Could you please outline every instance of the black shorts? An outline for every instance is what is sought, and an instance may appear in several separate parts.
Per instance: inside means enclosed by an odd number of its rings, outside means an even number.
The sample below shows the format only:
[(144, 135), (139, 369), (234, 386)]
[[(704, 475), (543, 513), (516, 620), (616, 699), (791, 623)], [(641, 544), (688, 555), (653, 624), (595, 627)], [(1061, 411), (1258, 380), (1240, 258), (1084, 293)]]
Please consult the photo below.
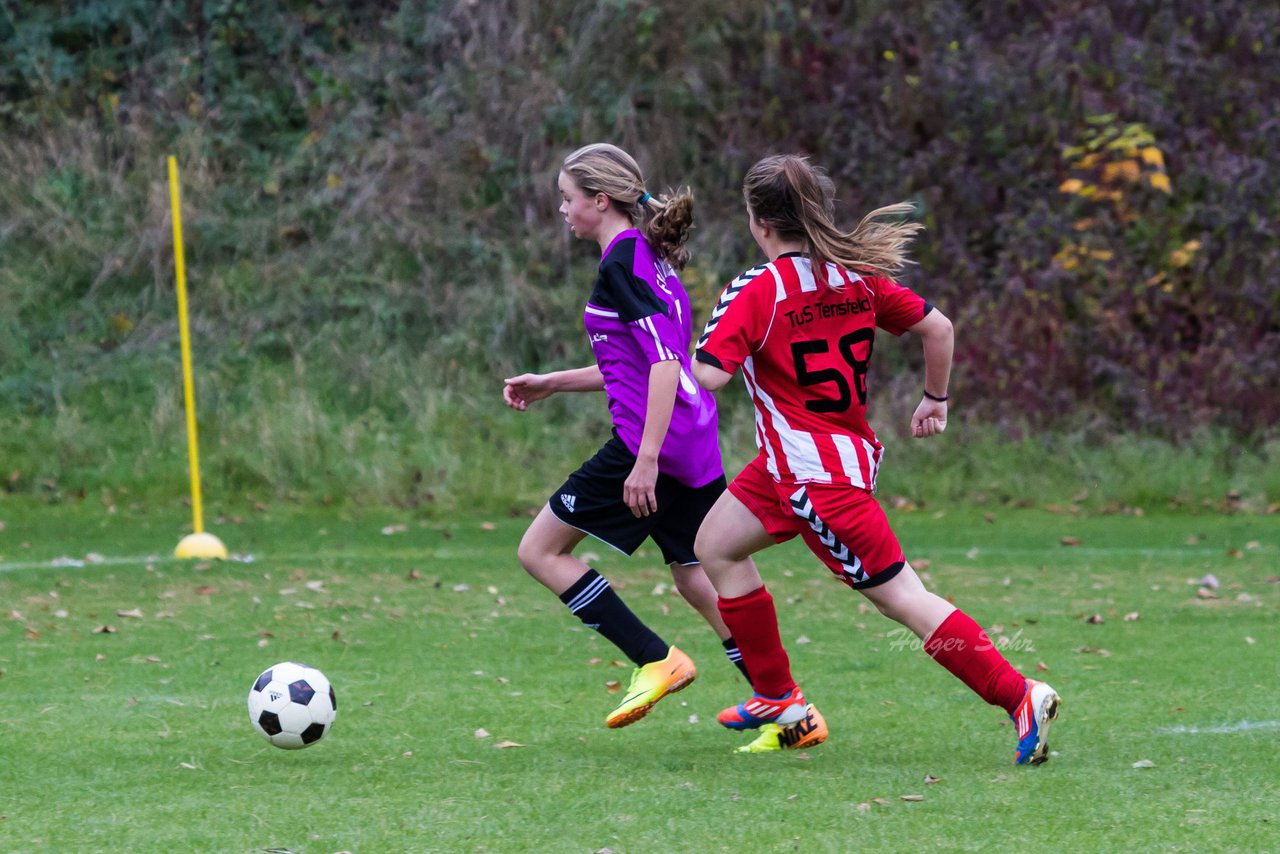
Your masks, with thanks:
[(688, 565), (698, 563), (693, 548), (699, 525), (727, 486), (723, 475), (702, 486), (690, 487), (667, 475), (659, 474), (655, 489), (658, 511), (637, 519), (623, 500), (624, 485), (637, 459), (615, 435), (590, 459), (581, 465), (550, 498), (548, 504), (553, 514), (564, 524), (584, 532), (630, 556), (649, 536), (659, 546), (665, 563)]

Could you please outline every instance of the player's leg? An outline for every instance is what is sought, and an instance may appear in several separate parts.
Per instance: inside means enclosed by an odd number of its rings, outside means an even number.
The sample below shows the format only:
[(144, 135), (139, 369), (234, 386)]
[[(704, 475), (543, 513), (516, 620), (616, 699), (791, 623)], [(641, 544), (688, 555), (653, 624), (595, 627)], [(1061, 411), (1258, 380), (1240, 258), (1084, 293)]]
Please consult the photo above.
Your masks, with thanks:
[(605, 578), (571, 553), (585, 537), (584, 533), (562, 522), (545, 506), (527, 530), (518, 549), (518, 559), (527, 572), (558, 596), (583, 623), (599, 632), (639, 666), (663, 659), (668, 653), (668, 645), (630, 611)]
[(700, 487), (691, 487), (661, 475), (658, 482), (659, 503), (659, 517), (652, 530), (651, 537), (661, 550), (665, 562), (669, 565), (676, 590), (709, 624), (721, 642), (727, 658), (750, 683), (750, 678), (737, 646), (718, 609), (718, 595), (695, 554), (695, 542), (700, 524), (726, 487), (723, 475)]
[(605, 719), (610, 728), (623, 727), (642, 719), (659, 699), (686, 686), (696, 677), (696, 670), (691, 660), (680, 650), (667, 644), (631, 611), (605, 578), (570, 553), (584, 537), (583, 532), (565, 525), (545, 506), (524, 536), (518, 552), (522, 566), (559, 597), (584, 624), (600, 633), (636, 664), (628, 688), (621, 701)]
[(732, 487), (722, 494), (701, 525), (694, 548), (719, 596), (719, 611), (737, 643), (753, 682), (754, 697), (719, 714), (720, 723), (732, 729), (754, 729), (768, 723), (791, 724), (805, 718), (805, 699), (791, 675), (789, 659), (780, 639), (775, 605), (750, 555), (777, 543), (780, 538), (769, 532), (756, 513), (774, 500), (770, 478), (762, 467), (752, 465), (736, 478)]
[(998, 650), (985, 632), (971, 617), (942, 598), (927, 590), (909, 564), (904, 564), (903, 570), (885, 584), (861, 590), (882, 613), (900, 623), (924, 640), (924, 650), (937, 662), (958, 678), (986, 702), (1004, 708), (1016, 725), (1018, 741), (1014, 760), (1016, 764), (1038, 764), (1047, 758), (1047, 738), (1049, 726), (1057, 717), (1060, 703), (1057, 693), (1046, 684), (1026, 678), (1016, 670)]
[(673, 562), (669, 565), (672, 575), (674, 586), (684, 600), (705, 619), (719, 639), (729, 662), (735, 666), (750, 684), (750, 677), (735, 640), (721, 617), (718, 606), (718, 597), (714, 587), (699, 563), (683, 564)]
[(558, 596), (583, 623), (599, 632), (637, 665), (626, 694), (606, 720), (611, 728), (626, 726), (644, 717), (659, 699), (684, 687), (696, 677), (696, 670), (686, 654), (666, 643), (630, 610), (606, 579), (571, 553), (587, 533), (625, 553), (631, 554), (649, 534), (649, 519), (636, 519), (622, 500), (622, 487), (635, 459), (620, 441), (613, 439), (567, 479), (535, 519), (522, 540), (517, 554), (523, 567)]
[[(748, 683), (753, 683), (736, 641), (720, 615), (718, 594), (700, 563), (695, 562), (695, 541), (701, 522), (709, 513), (724, 492), (724, 484), (721, 478), (716, 483), (696, 489), (685, 489), (667, 504), (668, 514), (652, 535), (670, 564), (677, 590), (707, 621), (720, 637), (727, 656), (738, 668)], [(807, 704), (804, 717), (786, 726), (768, 723), (760, 727), (757, 737), (748, 744), (738, 748), (740, 752), (769, 752), (787, 749), (803, 749), (821, 744), (827, 737), (827, 726), (822, 716), (813, 705)]]

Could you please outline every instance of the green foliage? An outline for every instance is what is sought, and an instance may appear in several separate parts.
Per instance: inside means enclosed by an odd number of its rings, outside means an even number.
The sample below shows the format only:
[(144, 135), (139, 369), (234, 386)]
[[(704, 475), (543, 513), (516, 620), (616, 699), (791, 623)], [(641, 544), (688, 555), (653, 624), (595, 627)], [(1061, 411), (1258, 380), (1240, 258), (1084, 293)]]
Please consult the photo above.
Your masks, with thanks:
[[(182, 441), (150, 434), (178, 380), (164, 155), (180, 159), (201, 416), (246, 430), (227, 442), (252, 457), (251, 429), (279, 415), (267, 390), (284, 373), (334, 436), (385, 419), (387, 441), (411, 456), (413, 399), (479, 402), (510, 372), (584, 363), (579, 310), (592, 273), (593, 250), (566, 237), (551, 187), (560, 157), (586, 140), (612, 139), (637, 154), (653, 188), (690, 184), (700, 200), (688, 280), (701, 318), (726, 278), (758, 259), (742, 221), (740, 182), (744, 169), (767, 151), (806, 150), (836, 177), (844, 222), (887, 201), (912, 200), (926, 225), (908, 281), (958, 323), (955, 420), (1017, 438), (1025, 428), (1096, 436), (1135, 431), (1177, 443), (1222, 429), (1257, 452), (1280, 418), (1280, 400), (1266, 385), (1280, 368), (1280, 292), (1271, 283), (1280, 259), (1272, 84), (1280, 75), (1280, 10), (1250, 3), (971, 4), (949, 1), (740, 4), (649, 0), (360, 3), (222, 0), (191, 5), (64, 0), (0, 8), (0, 414), (25, 432), (5, 440), (18, 449), (44, 447), (59, 429), (109, 427), (113, 447)], [(264, 459), (234, 465), (277, 490), (330, 490), (316, 477), (336, 454), (329, 449), (278, 472)], [(909, 396), (918, 394), (919, 357), (879, 347), (879, 385)], [(587, 445), (599, 418), (577, 405), (554, 409), (553, 429)], [(493, 435), (505, 457), (525, 450), (509, 418)], [(1059, 191), (1075, 175), (1119, 199)], [(439, 432), (428, 438), (443, 456), (468, 450)], [(1109, 152), (1083, 175), (1074, 149)], [(58, 458), (41, 465), (82, 480)], [(31, 453), (13, 459), (31, 482)]]

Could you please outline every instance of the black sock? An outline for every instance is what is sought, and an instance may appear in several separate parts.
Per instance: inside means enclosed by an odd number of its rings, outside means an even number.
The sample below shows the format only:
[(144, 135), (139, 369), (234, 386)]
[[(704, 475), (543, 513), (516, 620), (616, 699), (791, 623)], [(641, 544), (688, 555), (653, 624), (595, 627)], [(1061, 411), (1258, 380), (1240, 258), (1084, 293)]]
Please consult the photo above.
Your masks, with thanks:
[(734, 639), (731, 637), (722, 641), (727, 658), (737, 667), (749, 684), (751, 684), (751, 680), (747, 669), (740, 652)]
[(584, 624), (600, 633), (638, 666), (665, 659), (670, 647), (657, 635), (635, 616), (612, 588), (607, 580), (594, 570), (590, 569), (559, 597)]

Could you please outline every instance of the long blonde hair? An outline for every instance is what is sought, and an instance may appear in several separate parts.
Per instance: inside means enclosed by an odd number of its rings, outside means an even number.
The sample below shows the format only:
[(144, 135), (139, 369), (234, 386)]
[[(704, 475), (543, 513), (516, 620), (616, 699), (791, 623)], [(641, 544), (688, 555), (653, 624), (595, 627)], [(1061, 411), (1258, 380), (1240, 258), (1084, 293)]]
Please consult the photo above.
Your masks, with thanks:
[(794, 155), (771, 155), (757, 162), (747, 173), (743, 187), (745, 201), (756, 220), (774, 229), (782, 239), (803, 241), (817, 271), (824, 270), (827, 262), (854, 271), (876, 272), (892, 276), (912, 262), (906, 254), (906, 247), (923, 225), (912, 222), (880, 222), (880, 218), (906, 216), (915, 210), (910, 203), (899, 203), (877, 208), (866, 215), (852, 232), (841, 231), (833, 221), (834, 184), (822, 169), (811, 164), (806, 156)]
[(561, 168), (585, 194), (605, 193), (615, 207), (626, 215), (635, 227), (639, 228), (656, 253), (677, 270), (682, 270), (690, 258), (685, 243), (693, 226), (693, 194), (688, 187), (662, 195), (650, 194), (645, 188), (644, 178), (635, 159), (622, 149), (607, 143), (595, 143), (580, 148), (565, 158)]

